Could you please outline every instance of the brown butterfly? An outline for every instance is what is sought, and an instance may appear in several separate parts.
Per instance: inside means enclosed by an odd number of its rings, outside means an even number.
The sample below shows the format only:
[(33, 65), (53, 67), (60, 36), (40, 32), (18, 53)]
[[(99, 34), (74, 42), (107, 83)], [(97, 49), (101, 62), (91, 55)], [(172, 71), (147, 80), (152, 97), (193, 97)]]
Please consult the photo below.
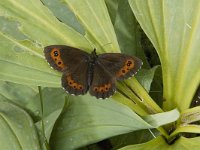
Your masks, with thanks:
[(139, 58), (119, 53), (105, 53), (97, 55), (95, 50), (90, 54), (79, 49), (63, 45), (52, 45), (44, 48), (44, 52), (46, 59), (50, 65), (55, 69), (59, 71), (63, 72), (62, 79), (62, 87), (69, 93), (75, 95), (82, 95), (86, 94), (88, 90), (91, 95), (97, 98), (101, 98), (105, 99), (111, 96), (115, 93), (116, 89), (116, 80), (123, 80), (128, 78), (132, 76), (137, 73), (137, 71), (142, 67), (142, 62)]

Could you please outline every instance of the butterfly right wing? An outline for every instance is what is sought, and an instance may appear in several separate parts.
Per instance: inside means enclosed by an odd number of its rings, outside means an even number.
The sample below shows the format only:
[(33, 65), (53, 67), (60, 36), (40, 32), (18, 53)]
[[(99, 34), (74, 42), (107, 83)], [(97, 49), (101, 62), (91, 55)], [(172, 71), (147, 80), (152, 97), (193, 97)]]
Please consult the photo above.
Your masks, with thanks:
[(128, 78), (136, 74), (137, 72), (141, 67), (143, 63), (142, 62), (139, 58), (132, 56), (127, 55), (119, 53), (104, 53), (106, 54), (101, 54), (98, 56), (98, 60), (101, 65), (113, 76), (115, 76), (117, 80), (123, 80)]
[(89, 91), (91, 95), (96, 97), (97, 98), (104, 98), (102, 99), (108, 98), (114, 94), (116, 90), (116, 88), (115, 84), (116, 78), (111, 75), (105, 68), (98, 63), (98, 61), (94, 64), (92, 81), (90, 86)]

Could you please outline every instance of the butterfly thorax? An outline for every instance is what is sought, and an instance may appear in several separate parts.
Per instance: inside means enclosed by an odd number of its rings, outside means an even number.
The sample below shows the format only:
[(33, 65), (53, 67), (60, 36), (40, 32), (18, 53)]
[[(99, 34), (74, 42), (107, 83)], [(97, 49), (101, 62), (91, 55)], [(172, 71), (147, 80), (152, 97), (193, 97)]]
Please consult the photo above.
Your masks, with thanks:
[(95, 49), (91, 52), (90, 56), (90, 60), (88, 61), (92, 64), (95, 64), (96, 60), (98, 57), (98, 55), (96, 53), (96, 49)]
[(88, 85), (90, 86), (92, 82), (93, 74), (94, 65), (96, 64), (96, 61), (98, 57), (96, 53), (96, 49), (94, 49), (89, 56), (89, 65), (88, 80)]

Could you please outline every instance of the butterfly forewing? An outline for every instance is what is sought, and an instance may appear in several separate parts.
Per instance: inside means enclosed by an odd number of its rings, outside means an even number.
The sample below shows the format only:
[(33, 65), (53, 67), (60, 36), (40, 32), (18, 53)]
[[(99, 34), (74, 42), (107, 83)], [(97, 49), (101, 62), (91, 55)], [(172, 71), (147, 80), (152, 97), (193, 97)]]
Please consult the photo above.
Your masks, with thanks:
[(109, 71), (110, 74), (112, 74), (112, 76), (116, 77), (117, 80), (121, 80), (126, 79), (136, 74), (139, 69), (140, 69), (142, 65), (142, 61), (139, 58), (130, 56), (124, 54), (116, 53), (106, 53), (98, 56), (98, 60), (101, 65), (104, 66), (105, 69)]
[(62, 71), (62, 72), (68, 67), (70, 67), (71, 69), (71, 64), (73, 68), (73, 64), (75, 63), (79, 63), (81, 60), (86, 59), (89, 57), (89, 54), (79, 49), (63, 45), (52, 45), (45, 47), (44, 52), (47, 61), (51, 66), (51, 67), (55, 69), (55, 70)]
[(97, 60), (93, 67), (93, 76), (89, 91), (90, 91), (90, 94), (98, 98), (102, 98), (104, 99), (109, 97), (113, 95), (116, 89), (115, 84), (115, 77), (111, 76), (113, 75), (109, 73), (108, 70), (105, 69), (104, 66), (100, 65), (98, 61)]

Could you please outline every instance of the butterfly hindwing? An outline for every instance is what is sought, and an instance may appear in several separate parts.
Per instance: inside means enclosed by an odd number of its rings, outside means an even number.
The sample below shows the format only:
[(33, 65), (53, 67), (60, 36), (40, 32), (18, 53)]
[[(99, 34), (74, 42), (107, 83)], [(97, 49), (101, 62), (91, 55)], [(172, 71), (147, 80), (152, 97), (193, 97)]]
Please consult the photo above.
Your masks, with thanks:
[(116, 77), (117, 80), (121, 80), (126, 79), (136, 74), (139, 69), (140, 69), (142, 65), (142, 61), (139, 58), (130, 56), (124, 54), (116, 53), (106, 53), (98, 56), (98, 58), (97, 58), (101, 65), (105, 67), (105, 69), (109, 71), (112, 76)]
[(76, 95), (81, 95), (85, 94), (88, 90), (89, 84), (88, 78), (89, 68), (89, 64), (88, 60), (83, 59), (82, 61), (79, 61), (79, 63), (74, 63), (76, 64), (72, 65), (66, 69), (62, 76), (61, 82), (63, 87), (68, 93)]
[(47, 61), (53, 69), (63, 72), (66, 68), (72, 65), (73, 68), (73, 64), (77, 64), (78, 63), (83, 59), (87, 59), (89, 56), (89, 54), (79, 49), (63, 45), (52, 45), (45, 47), (44, 50), (45, 57)]
[(94, 65), (93, 72), (93, 76), (89, 91), (91, 95), (92, 95), (98, 98), (102, 98), (104, 99), (109, 97), (113, 95), (116, 89), (115, 82), (116, 80), (112, 76), (107, 70), (105, 70), (104, 66), (100, 65), (97, 60), (97, 62)]

